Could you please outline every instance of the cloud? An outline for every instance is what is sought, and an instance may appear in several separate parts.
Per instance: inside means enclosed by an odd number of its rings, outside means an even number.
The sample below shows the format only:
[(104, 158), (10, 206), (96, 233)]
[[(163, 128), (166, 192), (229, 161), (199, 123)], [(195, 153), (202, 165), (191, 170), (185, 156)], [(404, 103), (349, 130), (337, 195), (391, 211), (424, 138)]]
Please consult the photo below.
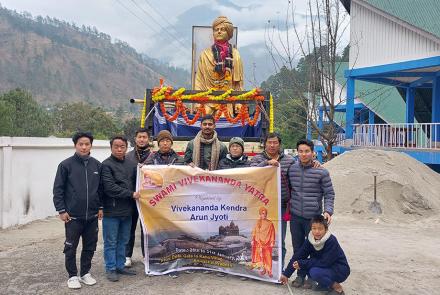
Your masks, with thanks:
[[(268, 27), (271, 34), (274, 46), (282, 53), (283, 47), (278, 35), (282, 36), (282, 41), (286, 38), (285, 23), (288, 7), (288, 0), (219, 0), (215, 1), (199, 0), (178, 1), (174, 0), (68, 0), (19, 0), (0, 0), (2, 5), (6, 8), (29, 12), (34, 16), (48, 16), (75, 23), (79, 25), (94, 26), (99, 30), (109, 35), (114, 39), (119, 39), (128, 43), (139, 52), (143, 52), (152, 57), (164, 60), (175, 66), (183, 67), (189, 70), (191, 62), (191, 28), (195, 25), (210, 25), (213, 19), (219, 15), (227, 15), (238, 29), (238, 48), (247, 48), (254, 58), (260, 57), (267, 59), (267, 49), (264, 43), (268, 41)], [(291, 1), (295, 6), (295, 22), (299, 28), (304, 28), (307, 1)], [(295, 47), (297, 46), (292, 30), (289, 36)], [(343, 41), (348, 42), (349, 29)]]

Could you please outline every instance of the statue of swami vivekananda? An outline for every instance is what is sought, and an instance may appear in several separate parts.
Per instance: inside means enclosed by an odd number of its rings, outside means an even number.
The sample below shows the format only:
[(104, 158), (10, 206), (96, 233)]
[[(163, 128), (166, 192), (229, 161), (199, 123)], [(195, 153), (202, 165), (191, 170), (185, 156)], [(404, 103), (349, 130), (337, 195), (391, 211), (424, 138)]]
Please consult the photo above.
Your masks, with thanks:
[(214, 21), (212, 25), (213, 30), (214, 44), (209, 48), (204, 49), (201, 53), (198, 64), (195, 81), (195, 90), (207, 90), (214, 87), (217, 90), (227, 90), (231, 89), (238, 90), (243, 90), (243, 81), (244, 79), (242, 62), (238, 50), (232, 47), (229, 41), (233, 36), (234, 27), (227, 17), (223, 16), (219, 16)]

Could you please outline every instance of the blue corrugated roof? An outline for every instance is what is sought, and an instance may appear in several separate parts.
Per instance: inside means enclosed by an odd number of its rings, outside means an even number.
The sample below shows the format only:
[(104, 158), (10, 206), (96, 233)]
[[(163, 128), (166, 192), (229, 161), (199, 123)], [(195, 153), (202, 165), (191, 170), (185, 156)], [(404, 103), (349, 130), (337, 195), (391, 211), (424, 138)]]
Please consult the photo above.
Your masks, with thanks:
[[(406, 104), (402, 97), (397, 90), (396, 87), (356, 80), (355, 83), (355, 97), (358, 99), (371, 110), (388, 123), (400, 123), (405, 122), (405, 116)], [(348, 69), (348, 62), (342, 62), (337, 64), (336, 80), (341, 85), (346, 85), (346, 80), (344, 76), (344, 71)], [(335, 121), (345, 126), (345, 113), (340, 113), (335, 116)]]

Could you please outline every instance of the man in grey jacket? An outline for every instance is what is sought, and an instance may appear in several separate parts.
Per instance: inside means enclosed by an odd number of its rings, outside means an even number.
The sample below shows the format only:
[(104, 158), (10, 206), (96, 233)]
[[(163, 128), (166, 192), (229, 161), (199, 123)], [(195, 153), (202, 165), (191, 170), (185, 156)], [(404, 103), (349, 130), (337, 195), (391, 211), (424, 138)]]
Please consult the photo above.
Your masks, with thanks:
[[(297, 143), (297, 149), (299, 158), (298, 162), (290, 166), (288, 172), (289, 184), (291, 189), (290, 206), (291, 217), (290, 224), (290, 230), (292, 234), (292, 239), (294, 252), (298, 251), (302, 246), (310, 230), (310, 221), (314, 216), (323, 214), (329, 225), (330, 224), (333, 212), (335, 195), (329, 173), (324, 167), (314, 168), (313, 156), (314, 146), (313, 142), (306, 140), (302, 140)], [(299, 269), (297, 277), (293, 283), (294, 287), (312, 288), (313, 281), (305, 281), (306, 273)]]
[[(282, 216), (284, 216), (289, 198), (289, 187), (287, 175), (287, 172), (290, 166), (294, 163), (294, 159), (292, 156), (284, 154), (281, 149), (281, 138), (279, 134), (275, 133), (269, 133), (266, 137), (264, 142), (264, 146), (265, 150), (261, 153), (253, 157), (251, 161), (250, 166), (257, 167), (263, 167), (271, 165), (274, 166), (280, 166), (281, 172), (281, 202)], [(286, 252), (285, 243), (286, 230), (287, 226), (287, 222), (282, 219), (282, 265), (284, 265), (284, 260)]]

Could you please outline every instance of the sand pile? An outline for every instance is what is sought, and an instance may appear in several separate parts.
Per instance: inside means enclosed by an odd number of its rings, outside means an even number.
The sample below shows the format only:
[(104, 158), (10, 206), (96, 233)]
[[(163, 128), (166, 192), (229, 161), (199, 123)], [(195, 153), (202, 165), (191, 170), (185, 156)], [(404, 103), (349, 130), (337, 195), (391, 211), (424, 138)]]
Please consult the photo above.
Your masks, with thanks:
[(373, 175), (377, 171), (377, 199), (381, 206), (383, 219), (402, 221), (404, 220), (411, 221), (440, 215), (440, 175), (422, 163), (403, 153), (398, 152), (367, 149), (360, 149), (344, 153), (323, 165), (330, 171), (336, 195), (335, 206), (335, 214), (348, 215), (346, 214), (368, 217), (374, 216), (369, 210), (369, 206), (373, 200), (374, 188), (373, 184), (374, 180)]

